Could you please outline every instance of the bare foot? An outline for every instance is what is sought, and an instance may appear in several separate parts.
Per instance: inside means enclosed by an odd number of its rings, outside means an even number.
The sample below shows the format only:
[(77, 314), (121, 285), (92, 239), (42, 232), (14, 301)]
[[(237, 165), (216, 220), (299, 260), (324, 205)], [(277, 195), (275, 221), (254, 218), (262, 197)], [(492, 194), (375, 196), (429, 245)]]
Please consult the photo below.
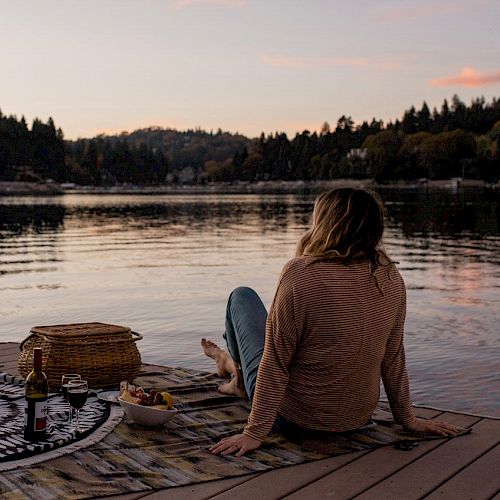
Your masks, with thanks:
[(201, 345), (205, 354), (206, 355), (214, 360), (216, 363), (217, 372), (218, 376), (225, 378), (235, 373), (237, 369), (234, 361), (229, 354), (212, 341), (203, 338), (201, 341)]
[(222, 385), (218, 387), (218, 391), (223, 394), (232, 395), (243, 398), (247, 399), (247, 394), (243, 383), (243, 379), (241, 369), (237, 367), (234, 375), (230, 382)]

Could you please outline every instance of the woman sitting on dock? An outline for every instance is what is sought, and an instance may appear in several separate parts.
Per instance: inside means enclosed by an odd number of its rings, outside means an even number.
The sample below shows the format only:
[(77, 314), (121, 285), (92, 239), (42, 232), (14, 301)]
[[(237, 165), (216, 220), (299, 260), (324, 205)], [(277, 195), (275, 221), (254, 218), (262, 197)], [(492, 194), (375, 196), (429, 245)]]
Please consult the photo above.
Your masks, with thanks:
[(231, 293), (227, 307), (225, 336), (229, 354), (210, 341), (202, 339), (204, 353), (214, 359), (220, 376), (232, 376), (231, 381), (219, 388), (219, 392), (250, 398), (252, 409), (242, 434), (225, 438), (210, 448), (213, 453), (241, 455), (259, 447), (274, 426), (284, 430), (299, 429), (335, 432), (354, 430), (367, 424), (379, 400), (381, 376), (388, 397), (395, 422), (412, 431), (431, 433), (445, 436), (457, 434), (458, 428), (443, 421), (417, 419), (414, 414), (410, 397), (403, 342), (406, 301), (405, 285), (395, 265), (380, 247), (384, 226), (384, 210), (377, 195), (358, 189), (342, 188), (319, 195), (314, 206), (312, 227), (299, 242), (296, 257), (286, 264), (281, 274), (269, 315), (257, 294), (249, 288), (239, 287)]

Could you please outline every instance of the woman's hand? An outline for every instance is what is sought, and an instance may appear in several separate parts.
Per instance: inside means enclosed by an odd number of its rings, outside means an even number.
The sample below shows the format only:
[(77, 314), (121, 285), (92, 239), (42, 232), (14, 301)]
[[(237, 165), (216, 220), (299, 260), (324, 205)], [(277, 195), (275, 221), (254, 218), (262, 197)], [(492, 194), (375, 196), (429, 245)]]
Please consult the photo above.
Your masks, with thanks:
[(235, 456), (239, 457), (249, 451), (259, 448), (262, 442), (252, 438), (244, 434), (238, 434), (233, 436), (224, 438), (218, 443), (210, 447), (209, 450), (214, 454), (228, 455), (237, 452)]
[(417, 432), (435, 434), (445, 436), (454, 436), (459, 433), (460, 429), (455, 426), (444, 421), (434, 420), (426, 420), (417, 418), (413, 423), (408, 425), (404, 426), (406, 430)]

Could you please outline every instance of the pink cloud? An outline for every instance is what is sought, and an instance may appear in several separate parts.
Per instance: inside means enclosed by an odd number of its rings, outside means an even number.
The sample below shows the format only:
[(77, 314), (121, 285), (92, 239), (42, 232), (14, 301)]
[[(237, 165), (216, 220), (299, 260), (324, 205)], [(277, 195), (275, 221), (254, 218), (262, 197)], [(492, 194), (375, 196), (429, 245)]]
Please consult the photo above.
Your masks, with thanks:
[(363, 58), (339, 58), (317, 57), (304, 57), (280, 55), (262, 54), (258, 57), (263, 63), (271, 66), (278, 67), (296, 69), (312, 69), (333, 66), (341, 66), (362, 67), (368, 65), (368, 60)]
[(491, 0), (462, 0), (464, 1), (452, 2), (428, 3), (412, 6), (389, 7), (385, 7), (374, 13), (372, 17), (378, 21), (389, 22), (426, 17), (437, 17), (462, 12), (473, 8), (476, 9), (480, 7), (491, 3)]
[(186, 8), (197, 6), (220, 6), (231, 7), (236, 8), (245, 6), (248, 0), (174, 0), (172, 4), (171, 3), (171, 8), (175, 10), (182, 10)]
[(445, 77), (430, 80), (429, 82), (431, 86), (438, 87), (459, 86), (472, 88), (499, 83), (500, 83), (500, 70), (492, 73), (481, 73), (473, 68), (468, 67), (464, 67), (459, 74), (455, 76)]

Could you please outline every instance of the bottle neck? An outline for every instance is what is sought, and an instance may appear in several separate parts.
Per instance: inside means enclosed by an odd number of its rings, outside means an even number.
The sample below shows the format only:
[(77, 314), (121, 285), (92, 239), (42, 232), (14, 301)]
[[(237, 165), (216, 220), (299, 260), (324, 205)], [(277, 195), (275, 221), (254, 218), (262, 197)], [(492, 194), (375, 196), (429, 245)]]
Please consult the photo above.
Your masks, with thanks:
[(42, 371), (42, 349), (40, 348), (35, 348), (34, 351), (34, 370), (37, 371)]

